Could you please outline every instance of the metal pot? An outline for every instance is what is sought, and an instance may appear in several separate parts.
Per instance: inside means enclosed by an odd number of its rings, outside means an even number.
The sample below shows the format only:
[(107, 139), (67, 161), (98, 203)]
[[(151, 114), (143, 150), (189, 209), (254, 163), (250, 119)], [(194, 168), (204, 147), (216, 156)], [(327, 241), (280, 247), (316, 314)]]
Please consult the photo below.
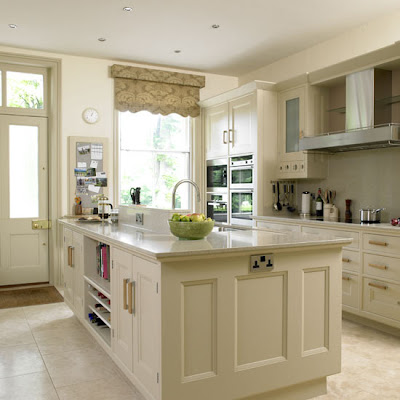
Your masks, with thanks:
[(375, 209), (371, 208), (367, 208), (365, 209), (360, 209), (360, 221), (363, 222), (369, 222), (367, 223), (376, 222), (374, 223), (380, 222), (381, 218), (381, 211), (385, 209), (386, 208)]

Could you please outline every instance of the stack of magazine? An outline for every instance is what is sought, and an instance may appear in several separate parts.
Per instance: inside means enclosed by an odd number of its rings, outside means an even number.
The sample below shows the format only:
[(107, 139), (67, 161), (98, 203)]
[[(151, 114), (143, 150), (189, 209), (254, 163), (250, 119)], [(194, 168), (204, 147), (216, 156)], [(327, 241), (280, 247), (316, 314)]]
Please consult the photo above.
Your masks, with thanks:
[(110, 281), (110, 247), (107, 245), (103, 243), (99, 243), (97, 247), (96, 247), (97, 269), (97, 274), (104, 279), (108, 281)]

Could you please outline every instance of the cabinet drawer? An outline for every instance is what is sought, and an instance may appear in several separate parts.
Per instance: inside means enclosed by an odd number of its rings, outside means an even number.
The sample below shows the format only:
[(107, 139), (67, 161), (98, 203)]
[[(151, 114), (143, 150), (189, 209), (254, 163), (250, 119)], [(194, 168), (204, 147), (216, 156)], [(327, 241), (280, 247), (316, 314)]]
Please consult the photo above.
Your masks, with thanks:
[(358, 276), (356, 275), (343, 272), (342, 277), (342, 304), (348, 306), (359, 309), (359, 283)]
[(364, 234), (363, 241), (363, 245), (364, 249), (369, 250), (378, 251), (376, 252), (383, 253), (400, 254), (400, 237), (395, 236), (391, 236), (370, 234)]
[(343, 249), (342, 258), (342, 266), (343, 270), (345, 270), (355, 272), (359, 272), (360, 270), (360, 254), (358, 251), (354, 251), (346, 249)]
[(363, 283), (363, 310), (396, 320), (400, 322), (400, 285), (388, 283), (383, 281), (364, 278)]
[(296, 232), (300, 232), (300, 226), (298, 225), (285, 224), (266, 222), (258, 222), (257, 220), (257, 227), (266, 229), (283, 231)]
[(314, 234), (326, 234), (341, 238), (353, 238), (353, 242), (344, 248), (345, 250), (346, 248), (353, 249), (358, 249), (359, 247), (359, 234), (358, 232), (354, 232), (325, 228), (303, 227), (302, 228), (302, 232)]
[(400, 259), (395, 258), (386, 256), (364, 253), (364, 260), (363, 267), (364, 273), (370, 275), (385, 279), (395, 280), (400, 282)]

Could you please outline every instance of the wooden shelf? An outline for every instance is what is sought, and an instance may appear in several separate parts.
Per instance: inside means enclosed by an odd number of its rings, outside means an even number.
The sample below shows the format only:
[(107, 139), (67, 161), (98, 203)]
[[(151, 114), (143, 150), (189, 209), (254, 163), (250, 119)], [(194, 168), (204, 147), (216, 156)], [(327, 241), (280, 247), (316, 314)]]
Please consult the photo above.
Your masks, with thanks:
[(87, 323), (93, 331), (97, 333), (108, 346), (111, 347), (111, 329), (107, 326), (98, 326), (94, 324), (93, 324), (89, 321), (87, 321)]
[(111, 324), (109, 320), (108, 322), (108, 318), (111, 314), (110, 312), (100, 311), (96, 310), (95, 307), (90, 306), (92, 305), (88, 305), (88, 308), (98, 316), (109, 328), (111, 328)]
[(95, 294), (98, 290), (92, 291), (94, 290), (88, 289), (88, 293), (96, 302), (100, 304), (110, 312), (111, 312), (111, 308), (110, 304), (107, 304), (104, 300)]
[(100, 291), (107, 297), (111, 300), (110, 286), (110, 282), (98, 276), (88, 276), (84, 275), (84, 279), (94, 287)]

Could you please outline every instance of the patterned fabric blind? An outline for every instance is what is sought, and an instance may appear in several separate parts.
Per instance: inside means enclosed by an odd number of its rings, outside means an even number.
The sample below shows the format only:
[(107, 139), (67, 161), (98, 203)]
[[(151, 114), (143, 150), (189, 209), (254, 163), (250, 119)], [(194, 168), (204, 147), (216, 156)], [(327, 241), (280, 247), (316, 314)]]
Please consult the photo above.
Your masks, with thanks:
[(120, 65), (115, 64), (111, 68), (111, 75), (115, 81), (115, 106), (117, 110), (135, 112), (146, 110), (155, 114), (167, 115), (172, 113), (176, 113), (185, 117), (189, 116), (196, 117), (200, 115), (200, 108), (197, 104), (199, 100), (199, 90), (205, 86), (205, 77), (196, 75), (165, 71)]

